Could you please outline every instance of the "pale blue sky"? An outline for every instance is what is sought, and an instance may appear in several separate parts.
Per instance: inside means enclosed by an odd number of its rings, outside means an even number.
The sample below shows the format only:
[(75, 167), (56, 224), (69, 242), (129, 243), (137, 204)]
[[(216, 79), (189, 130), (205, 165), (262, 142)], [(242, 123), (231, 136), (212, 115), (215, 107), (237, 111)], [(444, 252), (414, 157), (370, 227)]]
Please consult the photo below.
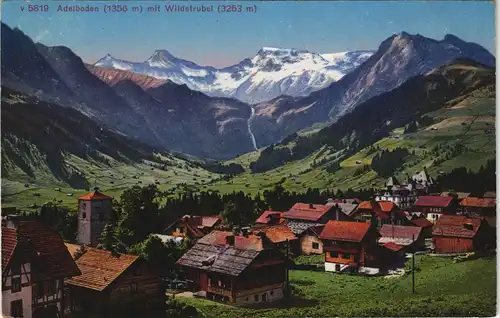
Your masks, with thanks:
[[(447, 33), (455, 34), (462, 39), (480, 44), (494, 54), (494, 39), (495, 35), (494, 6), (491, 2), (453, 1), (437, 2), (400, 1), (386, 2), (315, 2), (311, 1), (289, 2), (242, 2), (238, 4), (258, 6), (256, 13), (135, 13), (130, 10), (126, 13), (102, 13), (103, 2), (70, 2), (48, 1), (49, 12), (30, 13), (26, 11), (21, 12), (20, 7), (30, 4), (23, 2), (2, 2), (2, 21), (12, 27), (18, 27), (34, 39), (48, 45), (66, 45), (86, 61), (92, 63), (108, 53), (118, 58), (135, 61), (144, 61), (157, 49), (166, 49), (176, 56), (204, 65), (225, 66), (236, 63), (246, 57), (252, 56), (263, 46), (307, 49), (319, 53), (324, 53), (363, 49), (376, 49), (381, 41), (395, 33), (405, 31), (412, 34), (417, 33), (440, 40)], [(57, 13), (57, 5), (90, 4), (100, 6), (100, 13)], [(232, 2), (208, 2), (204, 1), (174, 2), (156, 2), (140, 1), (141, 6), (173, 4), (212, 5), (227, 4)], [(138, 2), (124, 1), (129, 7)]]

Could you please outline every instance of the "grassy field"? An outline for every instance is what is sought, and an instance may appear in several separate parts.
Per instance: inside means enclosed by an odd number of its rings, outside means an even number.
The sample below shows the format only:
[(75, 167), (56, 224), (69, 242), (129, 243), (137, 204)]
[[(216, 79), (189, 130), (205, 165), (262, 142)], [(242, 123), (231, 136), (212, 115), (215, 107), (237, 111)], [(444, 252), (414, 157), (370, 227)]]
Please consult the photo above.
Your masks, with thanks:
[[(496, 157), (495, 140), (495, 98), (482, 96), (471, 96), (455, 101), (437, 111), (426, 114), (434, 119), (434, 124), (414, 133), (404, 134), (404, 127), (396, 128), (389, 137), (380, 140), (373, 144), (381, 150), (387, 149), (391, 150), (398, 147), (406, 148), (415, 154), (406, 158), (406, 164), (395, 175), (401, 179), (407, 174), (412, 175), (427, 167), (430, 174), (435, 177), (440, 173), (451, 171), (455, 168), (464, 166), (473, 170), (477, 170), (489, 160)], [(244, 155), (230, 161), (244, 166), (247, 172), (237, 176), (228, 181), (219, 181), (209, 185), (210, 189), (222, 192), (230, 192), (236, 190), (243, 190), (254, 194), (260, 191), (273, 188), (275, 184), (280, 183), (288, 190), (297, 191), (303, 191), (308, 188), (333, 189), (345, 190), (349, 188), (356, 189), (382, 186), (386, 180), (371, 170), (358, 174), (356, 172), (361, 166), (370, 164), (377, 152), (370, 152), (368, 146), (340, 163), (341, 169), (329, 174), (325, 169), (331, 159), (335, 158), (335, 151), (324, 147), (301, 160), (290, 162), (278, 168), (261, 173), (251, 173), (248, 168), (251, 161), (256, 160), (261, 150)], [(466, 148), (463, 152), (436, 164), (432, 162), (441, 156), (431, 153), (435, 146), (446, 146), (450, 147), (461, 145)], [(325, 158), (326, 163), (317, 167), (313, 167), (314, 160), (318, 162)]]
[[(199, 168), (189, 167), (186, 161), (175, 157), (165, 159), (171, 163), (167, 171), (152, 167), (146, 163), (127, 164), (110, 160), (109, 165), (98, 162), (86, 161), (76, 157), (69, 157), (65, 162), (75, 170), (83, 173), (92, 187), (96, 185), (103, 191), (112, 196), (118, 197), (124, 189), (134, 185), (144, 185), (156, 183), (161, 190), (176, 193), (184, 191), (184, 184), (194, 191), (212, 190), (224, 193), (241, 190), (253, 194), (274, 188), (276, 184), (282, 184), (287, 190), (301, 192), (308, 188), (354, 190), (365, 188), (382, 186), (386, 179), (379, 177), (371, 168), (358, 174), (357, 170), (371, 162), (376, 153), (366, 148), (340, 162), (340, 169), (332, 173), (325, 169), (341, 152), (324, 146), (305, 158), (262, 173), (250, 173), (249, 165), (257, 159), (262, 149), (242, 155), (227, 162), (241, 164), (247, 171), (228, 180), (218, 180), (220, 176)], [(396, 128), (389, 137), (381, 139), (374, 144), (381, 150), (403, 147), (415, 154), (406, 158), (405, 165), (395, 174), (401, 181), (406, 174), (412, 175), (427, 167), (430, 174), (435, 177), (439, 174), (463, 166), (475, 170), (488, 161), (496, 157), (495, 140), (495, 97), (470, 96), (455, 100), (445, 107), (427, 115), (435, 119), (433, 125), (410, 134), (404, 134), (404, 127)], [(32, 207), (54, 199), (62, 201), (61, 205), (76, 210), (76, 197), (86, 191), (72, 188), (55, 178), (49, 169), (43, 165), (43, 157), (36, 162), (42, 162), (36, 169), (36, 179), (28, 176), (19, 170), (13, 169), (7, 178), (2, 178), (2, 204), (28, 210)], [(436, 164), (433, 161), (445, 155), (431, 153), (435, 146), (449, 146), (464, 145), (465, 150)], [(314, 162), (323, 162), (315, 167)]]
[[(87, 161), (71, 155), (65, 162), (78, 171), (83, 171), (92, 188), (96, 185), (103, 192), (111, 196), (118, 198), (125, 189), (135, 185), (143, 186), (149, 184), (157, 183), (158, 188), (163, 191), (170, 191), (175, 193), (183, 190), (177, 186), (184, 184), (200, 189), (212, 179), (220, 176), (199, 168), (188, 167), (185, 161), (175, 157), (169, 158), (170, 164), (166, 171), (149, 165), (145, 162), (132, 164), (127, 164), (111, 160), (106, 164), (94, 161)], [(89, 191), (82, 189), (73, 189), (63, 182), (55, 179), (42, 163), (36, 173), (36, 179), (27, 176), (20, 171), (12, 171), (8, 179), (2, 178), (2, 206), (14, 206), (26, 211), (33, 210), (33, 205), (40, 205), (47, 201), (62, 200), (59, 205), (75, 211), (77, 207), (77, 197)]]
[(268, 307), (250, 308), (237, 307), (201, 299), (178, 298), (178, 300), (196, 307), (204, 317), (286, 317), (385, 316), (494, 316), (496, 312), (496, 257), (473, 260), (454, 264), (451, 259), (422, 256), (417, 256), (416, 261), (415, 289), (417, 293), (412, 294), (412, 275), (393, 278), (352, 276), (343, 274), (303, 271), (291, 271), (290, 276), (293, 293), (291, 301), (272, 304)]

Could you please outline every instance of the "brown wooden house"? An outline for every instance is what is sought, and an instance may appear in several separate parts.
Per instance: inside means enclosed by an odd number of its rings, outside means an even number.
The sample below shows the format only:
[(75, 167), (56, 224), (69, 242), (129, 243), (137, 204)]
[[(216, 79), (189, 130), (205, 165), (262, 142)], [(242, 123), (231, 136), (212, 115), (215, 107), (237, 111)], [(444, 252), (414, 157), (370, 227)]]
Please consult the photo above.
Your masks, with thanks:
[(462, 253), (482, 250), (492, 243), (491, 231), (486, 221), (482, 218), (469, 218), (464, 216), (444, 215), (438, 219), (433, 228), (433, 242), (436, 253)]
[(387, 266), (394, 260), (394, 253), (392, 250), (379, 246), (377, 242), (380, 235), (375, 226), (366, 222), (353, 222), (329, 221), (324, 227), (320, 234), (320, 238), (323, 242), (323, 248), (325, 255), (325, 271), (334, 272), (358, 272), (370, 274), (377, 274)]
[(41, 222), (35, 221), (18, 221), (9, 223), (11, 227), (2, 227), (2, 306), (4, 315), (18, 317), (58, 317), (63, 314), (63, 303), (65, 295), (63, 291), (63, 282), (65, 278), (82, 274), (66, 249), (63, 241), (59, 234)]
[(259, 217), (256, 221), (255, 220), (256, 225), (274, 225), (281, 224), (285, 222), (285, 220), (283, 217), (283, 212), (274, 211), (270, 210), (265, 210)]
[(359, 204), (354, 212), (351, 213), (352, 218), (356, 221), (361, 222), (365, 222), (372, 223), (375, 227), (380, 227), (385, 224), (389, 224), (404, 225), (408, 223), (408, 219), (405, 214), (395, 203), (388, 201), (379, 201), (371, 200), (369, 201), (364, 201)]
[(432, 236), (432, 232), (433, 226), (434, 224), (424, 217), (420, 217), (422, 218), (417, 218), (410, 220), (410, 222), (412, 226), (417, 226), (421, 228), (422, 228), (422, 234), (424, 238), (424, 239), (433, 237)]
[[(279, 225), (267, 226), (256, 227), (251, 230), (252, 234), (259, 236), (263, 235), (272, 243), (274, 247), (282, 251), (286, 251), (287, 246), (290, 252), (296, 253), (299, 252), (299, 241), (297, 236), (284, 224)], [(244, 230), (241, 234), (245, 235)]]
[(420, 196), (415, 203), (414, 210), (416, 212), (422, 212), (426, 217), (430, 221), (435, 223), (437, 219), (443, 215), (452, 215), (456, 214), (456, 210), (458, 206), (456, 198), (448, 196), (443, 196), (438, 195), (434, 196)]
[(134, 255), (122, 254), (100, 249), (83, 247), (71, 244), (66, 244), (69, 251), (73, 252), (73, 256), (78, 267), (82, 273), (82, 275), (67, 279), (66, 283), (69, 288), (69, 300), (67, 304), (72, 312), (84, 312), (90, 315), (107, 317), (111, 315), (130, 316), (134, 317), (146, 315), (152, 315), (155, 311), (163, 312), (165, 302), (165, 289), (161, 279), (148, 263)]
[(496, 209), (496, 198), (489, 198), (469, 197), (471, 196), (464, 198), (460, 203), (461, 208), (462, 206), (462, 211), (472, 216), (491, 216), (495, 215)]
[(274, 301), (280, 299), (284, 296), (286, 275), (286, 257), (269, 243), (265, 237), (250, 234), (246, 235), (235, 235), (231, 232), (214, 231), (196, 242), (196, 244), (176, 262), (185, 268), (187, 278), (193, 282), (193, 288), (198, 291), (198, 295), (202, 295), (209, 299), (219, 301), (226, 301), (238, 304), (249, 304)]
[(403, 248), (404, 252), (409, 252), (421, 250), (425, 249), (425, 239), (421, 227), (413, 226), (405, 226), (384, 224), (379, 230), (380, 236), (379, 240), (379, 244), (383, 245), (390, 242), (400, 246)]
[(167, 227), (163, 233), (164, 235), (168, 235), (174, 237), (186, 237), (193, 240), (196, 240), (211, 232), (213, 230), (219, 227), (222, 223), (222, 218), (219, 216), (197, 216), (185, 215)]

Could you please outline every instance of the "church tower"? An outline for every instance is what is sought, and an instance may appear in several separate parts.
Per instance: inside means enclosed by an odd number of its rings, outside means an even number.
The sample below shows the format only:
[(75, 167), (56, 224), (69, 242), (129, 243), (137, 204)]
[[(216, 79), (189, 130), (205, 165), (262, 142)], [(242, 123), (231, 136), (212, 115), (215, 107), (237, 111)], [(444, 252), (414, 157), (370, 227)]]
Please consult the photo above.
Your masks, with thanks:
[(93, 192), (78, 198), (78, 224), (77, 243), (95, 247), (98, 243), (98, 239), (111, 215), (112, 211), (112, 197), (107, 196), (99, 192), (97, 187)]

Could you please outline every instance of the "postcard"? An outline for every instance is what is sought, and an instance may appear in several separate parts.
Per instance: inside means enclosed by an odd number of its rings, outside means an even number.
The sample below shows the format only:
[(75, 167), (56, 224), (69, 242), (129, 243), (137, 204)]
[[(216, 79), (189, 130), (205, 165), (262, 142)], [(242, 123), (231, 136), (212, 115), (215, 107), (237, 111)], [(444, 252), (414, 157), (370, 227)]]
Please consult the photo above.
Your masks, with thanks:
[(372, 317), (490, 317), (496, 315), (496, 71), (494, 2), (487, 1), (26, 1), (8, 0), (2, 2), (1, 41), (1, 118), (2, 314), (7, 317)]

